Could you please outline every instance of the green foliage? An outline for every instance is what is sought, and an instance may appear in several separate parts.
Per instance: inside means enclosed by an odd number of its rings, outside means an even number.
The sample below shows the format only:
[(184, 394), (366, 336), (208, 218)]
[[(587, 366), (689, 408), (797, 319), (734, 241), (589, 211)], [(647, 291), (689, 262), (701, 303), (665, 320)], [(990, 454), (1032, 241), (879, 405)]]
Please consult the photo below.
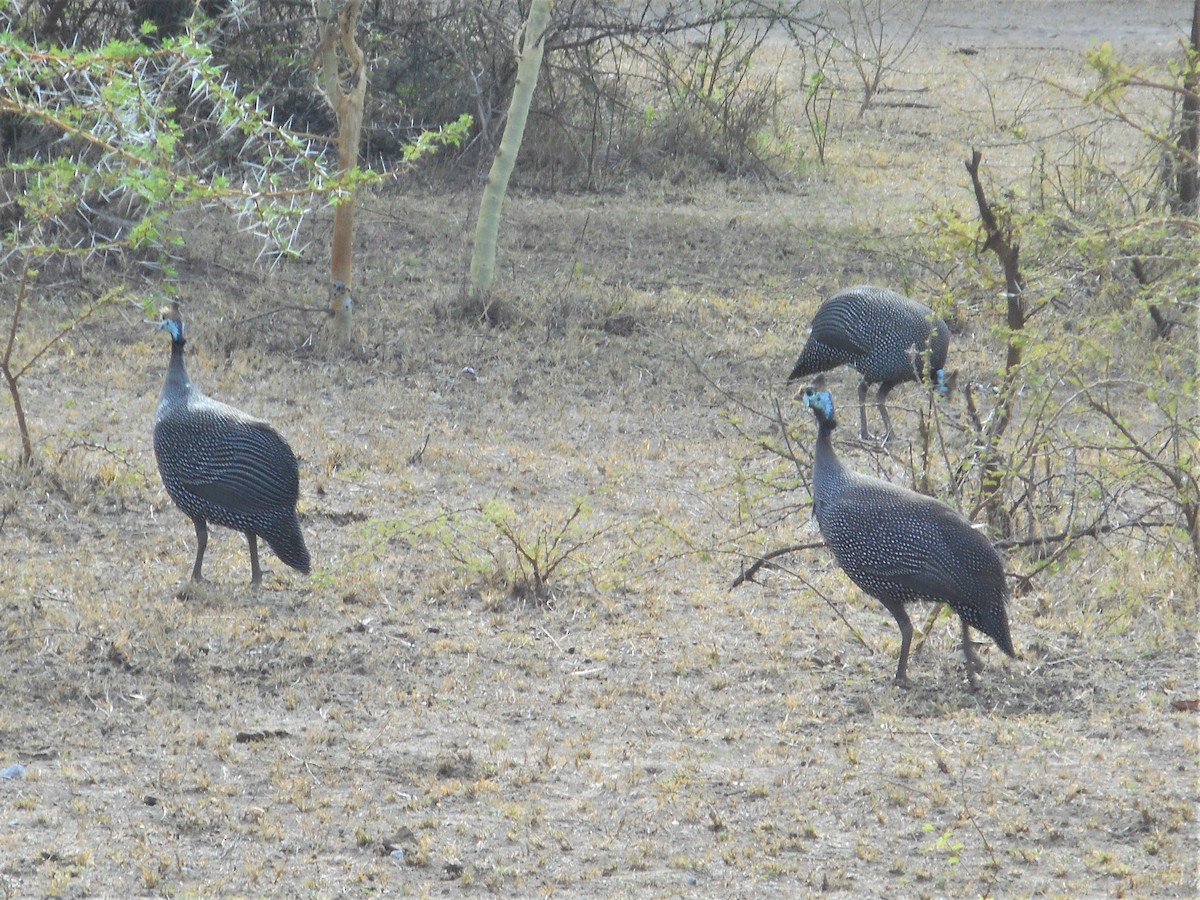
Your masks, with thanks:
[[(1009, 185), (999, 191), (1006, 199), (994, 209), (1018, 235), (1025, 251), (1020, 262), (1029, 287), (1025, 296), (1026, 326), (1019, 338), (1023, 361), (1007, 393), (979, 415), (986, 421), (1011, 397), (1012, 424), (991, 451), (999, 455), (1004, 504), (1011, 526), (1010, 545), (1038, 547), (1036, 571), (1070, 558), (1072, 541), (1124, 530), (1169, 546), (1189, 547), (1195, 564), (1200, 565), (1200, 495), (1195, 466), (1200, 440), (1200, 413), (1195, 404), (1197, 372), (1194, 348), (1150, 321), (1152, 308), (1164, 322), (1179, 324), (1197, 317), (1197, 292), (1191, 282), (1200, 260), (1193, 227), (1168, 214), (1146, 215), (1159, 189), (1150, 172), (1119, 172), (1090, 133), (1081, 129), (1051, 167), (1043, 147), (1034, 156), (1027, 186)], [(983, 234), (977, 222), (952, 210), (937, 209), (927, 218), (930, 258), (958, 267), (961, 282), (977, 282), (984, 293), (997, 297), (1005, 290), (1001, 274), (981, 251)], [(1093, 59), (1105, 75), (1110, 95), (1130, 78), (1103, 49)], [(998, 307), (983, 310), (997, 345), (1011, 340)], [(968, 471), (972, 459), (946, 457), (947, 471)], [(982, 497), (963, 504), (974, 509)]]
[[(803, 32), (820, 33), (813, 46), (820, 69), (837, 48), (831, 28), (813, 22), (810, 6), (800, 0), (708, 0), (684, 4), (630, 5), (598, 0), (556, 4), (526, 149), (519, 164), (523, 173), (558, 186), (607, 187), (630, 172), (677, 177), (696, 171), (736, 176), (775, 173), (793, 168), (800, 153), (793, 145), (793, 123), (779, 111), (787, 96), (780, 77), (783, 57), (811, 51), (800, 45)], [(449, 0), (435, 4), (387, 0), (365, 6), (358, 41), (373, 64), (363, 123), (362, 157), (398, 165), (421, 139), (472, 112), (470, 134), (458, 154), (440, 154), (450, 161), (465, 159), (472, 169), (490, 160), (498, 144), (516, 67), (513, 50), (529, 4), (519, 0)], [(271, 0), (253, 4), (202, 4), (195, 16), (193, 4), (105, 3), (47, 11), (34, 4), (7, 9), (12, 35), (39, 35), (64, 46), (106, 48), (115, 60), (135, 58), (141, 45), (164, 52), (162, 66), (171, 70), (171, 43), (197, 27), (214, 35), (208, 60), (220, 67), (227, 85), (253, 85), (256, 107), (291, 125), (297, 135), (333, 132), (332, 111), (313, 88), (307, 55), (296, 50), (316, 44), (313, 18), (296, 15), (292, 4)], [(234, 138), (207, 124), (207, 113), (186, 98), (191, 85), (182, 85), (180, 111), (186, 129), (192, 117), (226, 158), (242, 155)], [(782, 53), (768, 35), (789, 37), (797, 46)], [(812, 124), (828, 120), (827, 93)], [(142, 40), (111, 41), (139, 31)], [(821, 125), (815, 135), (826, 141), (829, 131)], [(884, 49), (888, 65), (897, 61)]]
[(1159, 191), (1146, 189), (1152, 206), (1163, 201), (1174, 210), (1196, 213), (1196, 196), (1180, 197), (1182, 175), (1189, 175), (1195, 190), (1196, 171), (1200, 163), (1197, 152), (1196, 119), (1200, 106), (1197, 90), (1200, 85), (1200, 50), (1185, 45), (1181, 55), (1168, 61), (1163, 67), (1133, 67), (1118, 56), (1109, 42), (1103, 42), (1087, 52), (1085, 60), (1097, 77), (1094, 86), (1083, 93), (1060, 85), (1060, 90), (1128, 126), (1144, 138), (1153, 152), (1164, 154), (1163, 162), (1143, 160), (1143, 177), (1148, 181), (1157, 180)]
[[(27, 257), (91, 255), (163, 245), (173, 213), (185, 203), (222, 203), (275, 254), (294, 255), (297, 224), (311, 209), (312, 196), (332, 197), (349, 186), (334, 179), (311, 139), (279, 126), (253, 96), (241, 96), (202, 44), (190, 35), (167, 39), (155, 48), (139, 41), (113, 41), (98, 48), (36, 47), (5, 31), (0, 36), (0, 111), (19, 118), (24, 130), (39, 132), (49, 152), (30, 154), (11, 166), (22, 194), (22, 216), (5, 224), (5, 243)], [(221, 171), (224, 155), (234, 151), (242, 165), (238, 186)], [(70, 214), (78, 212), (87, 226), (83, 234)], [(358, 172), (350, 180), (359, 182), (368, 175)]]
[(544, 600), (552, 596), (553, 584), (585, 573), (588, 566), (579, 559), (582, 553), (608, 530), (588, 525), (592, 515), (586, 501), (578, 500), (568, 514), (550, 518), (531, 510), (518, 511), (508, 504), (495, 498), (477, 507), (447, 511), (430, 519), (405, 519), (372, 520), (364, 524), (353, 566), (359, 569), (371, 569), (381, 558), (393, 553), (397, 541), (438, 553), (455, 562), (463, 575), (481, 580), (493, 588), (500, 587), (517, 596)]
[[(953, 828), (948, 828), (939, 834), (930, 851), (944, 856), (947, 863), (955, 866), (960, 860), (964, 844), (956, 835)], [(937, 831), (936, 827), (931, 824), (927, 823), (921, 827), (925, 833), (933, 833)]]
[(431, 155), (442, 147), (459, 146), (466, 139), (473, 124), (472, 116), (464, 113), (455, 120), (435, 129), (421, 132), (415, 140), (405, 145), (401, 156), (405, 163), (414, 163), (422, 158)]
[(578, 554), (589, 543), (601, 534), (602, 530), (588, 532), (582, 525), (590, 516), (583, 501), (578, 501), (572, 511), (558, 521), (531, 528), (523, 527), (515, 511), (509, 505), (497, 500), (492, 500), (484, 505), (480, 511), (483, 517), (513, 550), (518, 577), (510, 580), (514, 591), (544, 598), (549, 595), (551, 579), (561, 573), (566, 563)]
[(819, 68), (808, 75), (804, 83), (804, 111), (807, 124), (817, 150), (818, 159), (821, 164), (825, 164), (825, 154), (828, 137), (828, 130), (833, 99), (836, 92), (824, 68)]
[[(298, 227), (317, 202), (336, 203), (363, 183), (379, 180), (379, 173), (356, 168), (338, 177), (313, 138), (279, 125), (255, 94), (244, 94), (215, 61), (209, 49), (192, 32), (150, 43), (154, 28), (146, 22), (140, 39), (111, 40), (98, 47), (37, 45), (9, 28), (0, 32), (0, 110), (21, 137), (20, 150), (11, 150), (0, 192), (0, 266), (21, 275), (1, 367), (13, 403), (26, 463), (31, 459), (30, 440), (19, 397), (19, 378), (68, 328), (18, 362), (22, 303), (36, 298), (38, 272), (50, 262), (83, 265), (96, 256), (110, 257), (133, 253), (156, 262), (171, 292), (170, 249), (181, 241), (172, 226), (173, 217), (185, 205), (221, 206), (274, 258), (299, 256)], [(437, 132), (423, 134), (403, 155), (408, 163), (462, 138), (470, 124), (465, 117)], [(90, 316), (99, 304), (90, 307), (80, 319)]]

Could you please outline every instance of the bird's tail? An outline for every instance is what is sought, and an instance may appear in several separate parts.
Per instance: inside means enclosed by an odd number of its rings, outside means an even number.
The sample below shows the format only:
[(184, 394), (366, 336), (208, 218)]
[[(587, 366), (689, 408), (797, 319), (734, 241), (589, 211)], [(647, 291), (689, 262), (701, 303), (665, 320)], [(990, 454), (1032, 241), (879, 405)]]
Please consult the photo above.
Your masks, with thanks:
[(271, 532), (261, 535), (281, 561), (304, 574), (309, 574), (311, 570), (310, 556), (297, 517), (293, 511), (291, 516), (281, 520)]
[(981, 630), (995, 641), (996, 645), (1009, 657), (1016, 658), (1017, 654), (1014, 648), (1010, 634), (1008, 619), (1006, 613), (1002, 608), (997, 615), (987, 617)]

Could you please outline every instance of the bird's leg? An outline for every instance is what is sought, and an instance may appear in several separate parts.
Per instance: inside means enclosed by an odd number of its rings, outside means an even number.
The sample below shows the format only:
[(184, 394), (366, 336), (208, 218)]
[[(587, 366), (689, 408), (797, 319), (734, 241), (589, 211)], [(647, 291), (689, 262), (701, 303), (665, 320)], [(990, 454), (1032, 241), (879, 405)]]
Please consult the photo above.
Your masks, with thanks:
[(894, 681), (897, 686), (907, 688), (909, 684), (906, 674), (907, 663), (913, 632), (911, 621), (901, 601), (882, 601), (884, 605), (893, 616), (900, 630), (902, 638), (898, 664)]
[(962, 621), (962, 645), (968, 671), (977, 673), (983, 671), (985, 667), (974, 646), (974, 642), (971, 640), (968, 627), (965, 621)]
[(969, 682), (969, 689), (973, 692), (979, 689), (978, 674), (983, 668), (983, 664), (974, 649), (969, 633), (968, 627), (965, 621), (961, 621), (962, 639), (962, 645), (965, 661), (965, 665)]
[(201, 582), (203, 579), (201, 574), (204, 554), (206, 549), (208, 534), (206, 522), (203, 518), (194, 518), (193, 521), (195, 529), (197, 541), (197, 549), (191, 579), (194, 582)]
[(869, 382), (864, 378), (860, 383), (858, 387), (858, 392), (860, 415), (860, 438), (865, 441), (870, 440), (870, 436), (867, 425), (865, 406), (866, 402), (866, 396), (869, 386)]
[(260, 567), (256, 534), (252, 531), (245, 532), (247, 538), (252, 569), (252, 574), (251, 587), (260, 587), (262, 578), (262, 572)]
[(881, 440), (886, 441), (891, 435), (891, 430), (890, 420), (885, 403), (887, 397), (896, 384), (885, 382), (880, 385), (877, 394), (876, 402), (884, 424), (884, 431)]

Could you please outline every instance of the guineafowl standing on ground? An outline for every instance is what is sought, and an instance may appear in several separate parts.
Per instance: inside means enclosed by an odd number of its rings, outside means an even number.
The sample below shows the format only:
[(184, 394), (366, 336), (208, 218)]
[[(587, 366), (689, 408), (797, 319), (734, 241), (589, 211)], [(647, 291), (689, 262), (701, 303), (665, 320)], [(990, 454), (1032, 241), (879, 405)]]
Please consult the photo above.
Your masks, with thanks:
[(310, 560), (296, 512), (299, 489), (298, 462), (288, 443), (268, 423), (208, 397), (191, 385), (184, 363), (184, 324), (176, 304), (163, 314), (161, 328), (172, 336), (171, 356), (165, 381), (159, 397), (153, 437), (155, 456), (164, 485), (173, 502), (192, 519), (196, 530), (197, 550), (191, 580), (200, 582), (209, 522), (243, 532), (248, 539), (253, 587), (261, 584), (257, 539), (260, 535), (285, 564), (306, 574), (310, 572)]
[(860, 437), (868, 440), (865, 405), (868, 386), (878, 382), (877, 405), (884, 423), (883, 440), (891, 434), (891, 426), (885, 402), (891, 390), (901, 382), (925, 380), (926, 356), (935, 388), (944, 395), (949, 388), (944, 367), (949, 345), (949, 327), (929, 308), (889, 289), (866, 285), (843, 290), (826, 299), (815, 314), (810, 335), (788, 379), (793, 381), (846, 364), (852, 365), (862, 376), (858, 391), (860, 410)]
[(821, 532), (842, 570), (863, 590), (880, 601), (896, 619), (902, 638), (895, 683), (907, 687), (906, 668), (913, 629), (904, 605), (918, 599), (946, 603), (960, 617), (967, 672), (973, 690), (983, 666), (970, 641), (968, 625), (991, 637), (1005, 654), (1015, 657), (1006, 611), (1007, 591), (1001, 559), (986, 538), (955, 510), (929, 497), (846, 469), (837, 458), (830, 439), (836, 422), (830, 393), (806, 387), (803, 398), (819, 424), (813, 476), (814, 511)]

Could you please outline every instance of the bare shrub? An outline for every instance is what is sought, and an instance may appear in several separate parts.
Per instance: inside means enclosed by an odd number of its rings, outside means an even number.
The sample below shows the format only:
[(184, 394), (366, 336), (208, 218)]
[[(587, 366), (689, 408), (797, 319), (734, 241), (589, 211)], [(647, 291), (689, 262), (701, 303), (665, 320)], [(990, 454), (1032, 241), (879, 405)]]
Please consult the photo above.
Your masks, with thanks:
[(860, 117), (871, 107), (876, 97), (884, 88), (885, 77), (893, 74), (914, 49), (913, 45), (929, 6), (929, 0), (924, 0), (915, 7), (905, 0), (839, 0), (836, 12), (829, 22), (835, 34), (835, 42), (841, 46), (860, 83), (862, 95), (858, 113)]

